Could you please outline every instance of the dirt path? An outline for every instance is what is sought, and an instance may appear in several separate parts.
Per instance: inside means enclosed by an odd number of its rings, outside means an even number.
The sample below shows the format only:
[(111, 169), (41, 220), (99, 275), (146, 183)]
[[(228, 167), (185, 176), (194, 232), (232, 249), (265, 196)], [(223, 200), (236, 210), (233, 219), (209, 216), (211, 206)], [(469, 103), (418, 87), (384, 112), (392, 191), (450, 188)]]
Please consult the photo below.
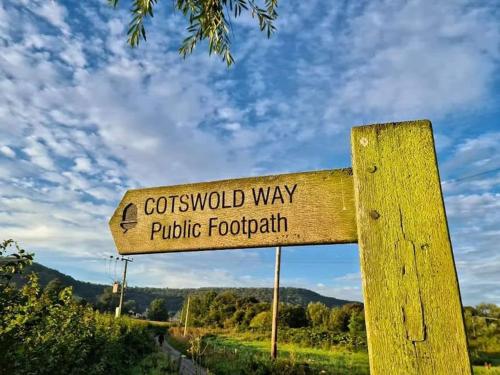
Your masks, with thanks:
[[(178, 373), (181, 375), (209, 375), (208, 371), (195, 363), (190, 359), (183, 355), (169, 344), (165, 340), (160, 348), (164, 351), (174, 363), (177, 363), (178, 369)], [(159, 345), (157, 338), (155, 338), (156, 343)]]

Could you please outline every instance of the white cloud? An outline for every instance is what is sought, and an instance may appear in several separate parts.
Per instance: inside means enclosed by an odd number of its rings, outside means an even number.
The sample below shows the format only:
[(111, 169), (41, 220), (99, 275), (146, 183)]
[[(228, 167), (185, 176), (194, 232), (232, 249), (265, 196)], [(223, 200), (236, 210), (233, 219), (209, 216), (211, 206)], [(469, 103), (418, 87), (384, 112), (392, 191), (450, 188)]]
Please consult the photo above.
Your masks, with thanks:
[(30, 139), (27, 147), (23, 148), (23, 152), (27, 154), (30, 158), (30, 161), (34, 164), (42, 168), (49, 170), (54, 170), (55, 168), (54, 162), (50, 156), (48, 151), (45, 145), (38, 141), (33, 139)]
[[(454, 177), (443, 183), (446, 209), (448, 217), (463, 300), (468, 304), (483, 302), (500, 303), (500, 295), (495, 292), (500, 281), (500, 262), (497, 249), (500, 241), (500, 231), (497, 226), (500, 221), (500, 171), (496, 170), (500, 164), (499, 154), (500, 148), (500, 142), (499, 133), (491, 132), (465, 139), (453, 146), (452, 152), (443, 164), (444, 172)], [(480, 174), (488, 171), (492, 173)]]
[(4, 145), (0, 147), (0, 152), (5, 156), (10, 158), (14, 158), (16, 155), (15, 151), (13, 149), (6, 145)]
[(69, 27), (65, 20), (67, 13), (66, 8), (62, 5), (55, 1), (30, 1), (29, 4), (26, 4), (30, 10), (42, 17), (54, 26), (62, 30), (63, 32), (68, 33), (70, 28)]
[(327, 286), (319, 288), (310, 288), (323, 295), (345, 300), (356, 301), (362, 302), (363, 300), (362, 291), (360, 286)]
[[(23, 1), (21, 6), (0, 4), (0, 27), (3, 45), (0, 60), (0, 104), (0, 137), (2, 141), (0, 164), (0, 238), (15, 237), (44, 256), (53, 253), (61, 257), (87, 257), (114, 249), (106, 222), (126, 188), (223, 178), (281, 171), (330, 167), (336, 163), (343, 166), (349, 164), (348, 129), (358, 123), (429, 116), (433, 119), (464, 113), (480, 106), (489, 109), (493, 78), (498, 70), (498, 22), (486, 4), (423, 1), (373, 2), (331, 5), (324, 2), (288, 2), (280, 8), (279, 32), (268, 42), (255, 27), (247, 28), (247, 19), (238, 24), (246, 33), (235, 41), (236, 69), (227, 72), (221, 63), (202, 51), (183, 61), (176, 52), (184, 27), (179, 15), (170, 15), (170, 7), (162, 7), (145, 45), (134, 51), (127, 46), (124, 26), (130, 17), (126, 10), (113, 12), (113, 20), (101, 1), (65, 5), (59, 2)], [(467, 297), (475, 301), (474, 292), (481, 289), (481, 297), (493, 300), (486, 287), (497, 279), (480, 280), (481, 256), (490, 256), (499, 238), (494, 226), (498, 216), (498, 176), (489, 176), (466, 184), (451, 181), (444, 185), (459, 268)], [(130, 269), (138, 284), (159, 286), (272, 285), (272, 278), (260, 279), (248, 269), (248, 260), (237, 252), (145, 257)], [(460, 142), (442, 128), (437, 146), (454, 154), (442, 166), (446, 174), (485, 170), (498, 164), (500, 137), (493, 131)], [(352, 273), (328, 282), (288, 279), (289, 283), (305, 284), (325, 294), (347, 299), (362, 298), (358, 274)], [(258, 251), (252, 262), (261, 267), (262, 256)], [(496, 260), (489, 265), (492, 275), (497, 266)], [(79, 26), (89, 29), (83, 36)], [(72, 12), (78, 13), (78, 26)]]
[(83, 172), (88, 173), (92, 171), (92, 164), (91, 160), (86, 157), (79, 157), (74, 160), (75, 165), (74, 165), (73, 169), (78, 172)]
[(241, 129), (241, 124), (237, 122), (230, 122), (232, 123), (228, 123), (225, 125), (224, 126), (227, 130), (232, 131), (237, 131)]
[[(340, 131), (347, 124), (388, 121), (429, 117), (435, 121), (450, 113), (467, 112), (484, 105), (495, 105), (491, 100), (492, 79), (498, 70), (500, 32), (493, 4), (483, 3), (473, 5), (463, 1), (441, 2), (423, 0), (406, 2), (400, 1), (372, 1), (350, 6), (332, 6), (325, 17), (325, 22), (316, 22), (312, 32), (304, 33), (304, 39), (314, 58), (313, 62), (304, 58), (298, 68), (298, 76), (308, 99), (314, 101), (302, 103), (312, 107), (316, 103), (324, 103), (323, 119), (326, 126)], [(340, 18), (347, 13), (351, 18)]]

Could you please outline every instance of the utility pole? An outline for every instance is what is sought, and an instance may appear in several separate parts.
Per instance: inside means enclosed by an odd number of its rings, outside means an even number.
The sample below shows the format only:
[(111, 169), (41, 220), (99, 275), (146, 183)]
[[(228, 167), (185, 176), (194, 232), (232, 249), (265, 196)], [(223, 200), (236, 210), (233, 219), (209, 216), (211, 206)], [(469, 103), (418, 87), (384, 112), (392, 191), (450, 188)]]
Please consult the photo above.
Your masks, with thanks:
[(190, 297), (189, 295), (188, 298), (186, 312), (185, 321), (184, 332), (184, 336), (186, 336), (187, 332), (188, 321), (189, 313)]
[(281, 245), (276, 248), (275, 273), (274, 287), (273, 300), (273, 305), (272, 326), (271, 349), (271, 358), (276, 360), (277, 354), (277, 347), (278, 325), (279, 303), (279, 287), (280, 271), (281, 249)]
[(115, 316), (120, 318), (123, 305), (124, 293), (125, 286), (126, 282), (126, 277), (128, 262), (132, 262), (133, 260), (129, 258), (121, 257), (121, 261), (125, 261), (123, 276), (121, 289), (119, 305), (116, 311)]

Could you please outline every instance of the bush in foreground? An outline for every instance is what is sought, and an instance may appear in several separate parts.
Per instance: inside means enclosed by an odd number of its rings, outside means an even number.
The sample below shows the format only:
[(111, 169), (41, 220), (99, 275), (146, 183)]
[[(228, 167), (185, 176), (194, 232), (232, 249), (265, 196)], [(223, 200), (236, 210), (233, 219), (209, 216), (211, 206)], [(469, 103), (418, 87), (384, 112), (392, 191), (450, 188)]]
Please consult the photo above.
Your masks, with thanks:
[(19, 290), (9, 283), (13, 274), (20, 273), (25, 266), (31, 262), (32, 256), (19, 249), (13, 241), (4, 241), (0, 246), (0, 256), (7, 255), (7, 259), (13, 259), (10, 264), (4, 263), (0, 265), (0, 374), (126, 374), (133, 365), (154, 351), (154, 345), (147, 327), (126, 318), (116, 320), (112, 316), (95, 312), (91, 307), (79, 304), (73, 297), (71, 288), (65, 288), (54, 295), (53, 290), (43, 291), (35, 274), (29, 276), (26, 284)]

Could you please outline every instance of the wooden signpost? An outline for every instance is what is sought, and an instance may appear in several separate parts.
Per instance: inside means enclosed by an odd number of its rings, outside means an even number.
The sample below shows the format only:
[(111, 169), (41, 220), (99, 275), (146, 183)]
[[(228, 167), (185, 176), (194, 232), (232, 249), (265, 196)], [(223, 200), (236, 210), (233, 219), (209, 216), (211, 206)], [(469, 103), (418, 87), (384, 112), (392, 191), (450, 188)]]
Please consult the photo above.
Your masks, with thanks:
[(311, 244), (359, 243), (369, 355), (371, 374), (471, 374), (460, 296), (440, 185), (431, 125), (428, 120), (357, 127), (352, 129), (351, 143), (353, 163), (352, 169), (311, 172), (135, 190), (128, 191), (110, 220), (110, 226), (119, 254), (129, 254)]
[(352, 171), (345, 169), (229, 180), (128, 191), (110, 221), (111, 231), (120, 254), (128, 254), (257, 247), (272, 246), (276, 244), (296, 245), (301, 244), (354, 243), (357, 239)]

